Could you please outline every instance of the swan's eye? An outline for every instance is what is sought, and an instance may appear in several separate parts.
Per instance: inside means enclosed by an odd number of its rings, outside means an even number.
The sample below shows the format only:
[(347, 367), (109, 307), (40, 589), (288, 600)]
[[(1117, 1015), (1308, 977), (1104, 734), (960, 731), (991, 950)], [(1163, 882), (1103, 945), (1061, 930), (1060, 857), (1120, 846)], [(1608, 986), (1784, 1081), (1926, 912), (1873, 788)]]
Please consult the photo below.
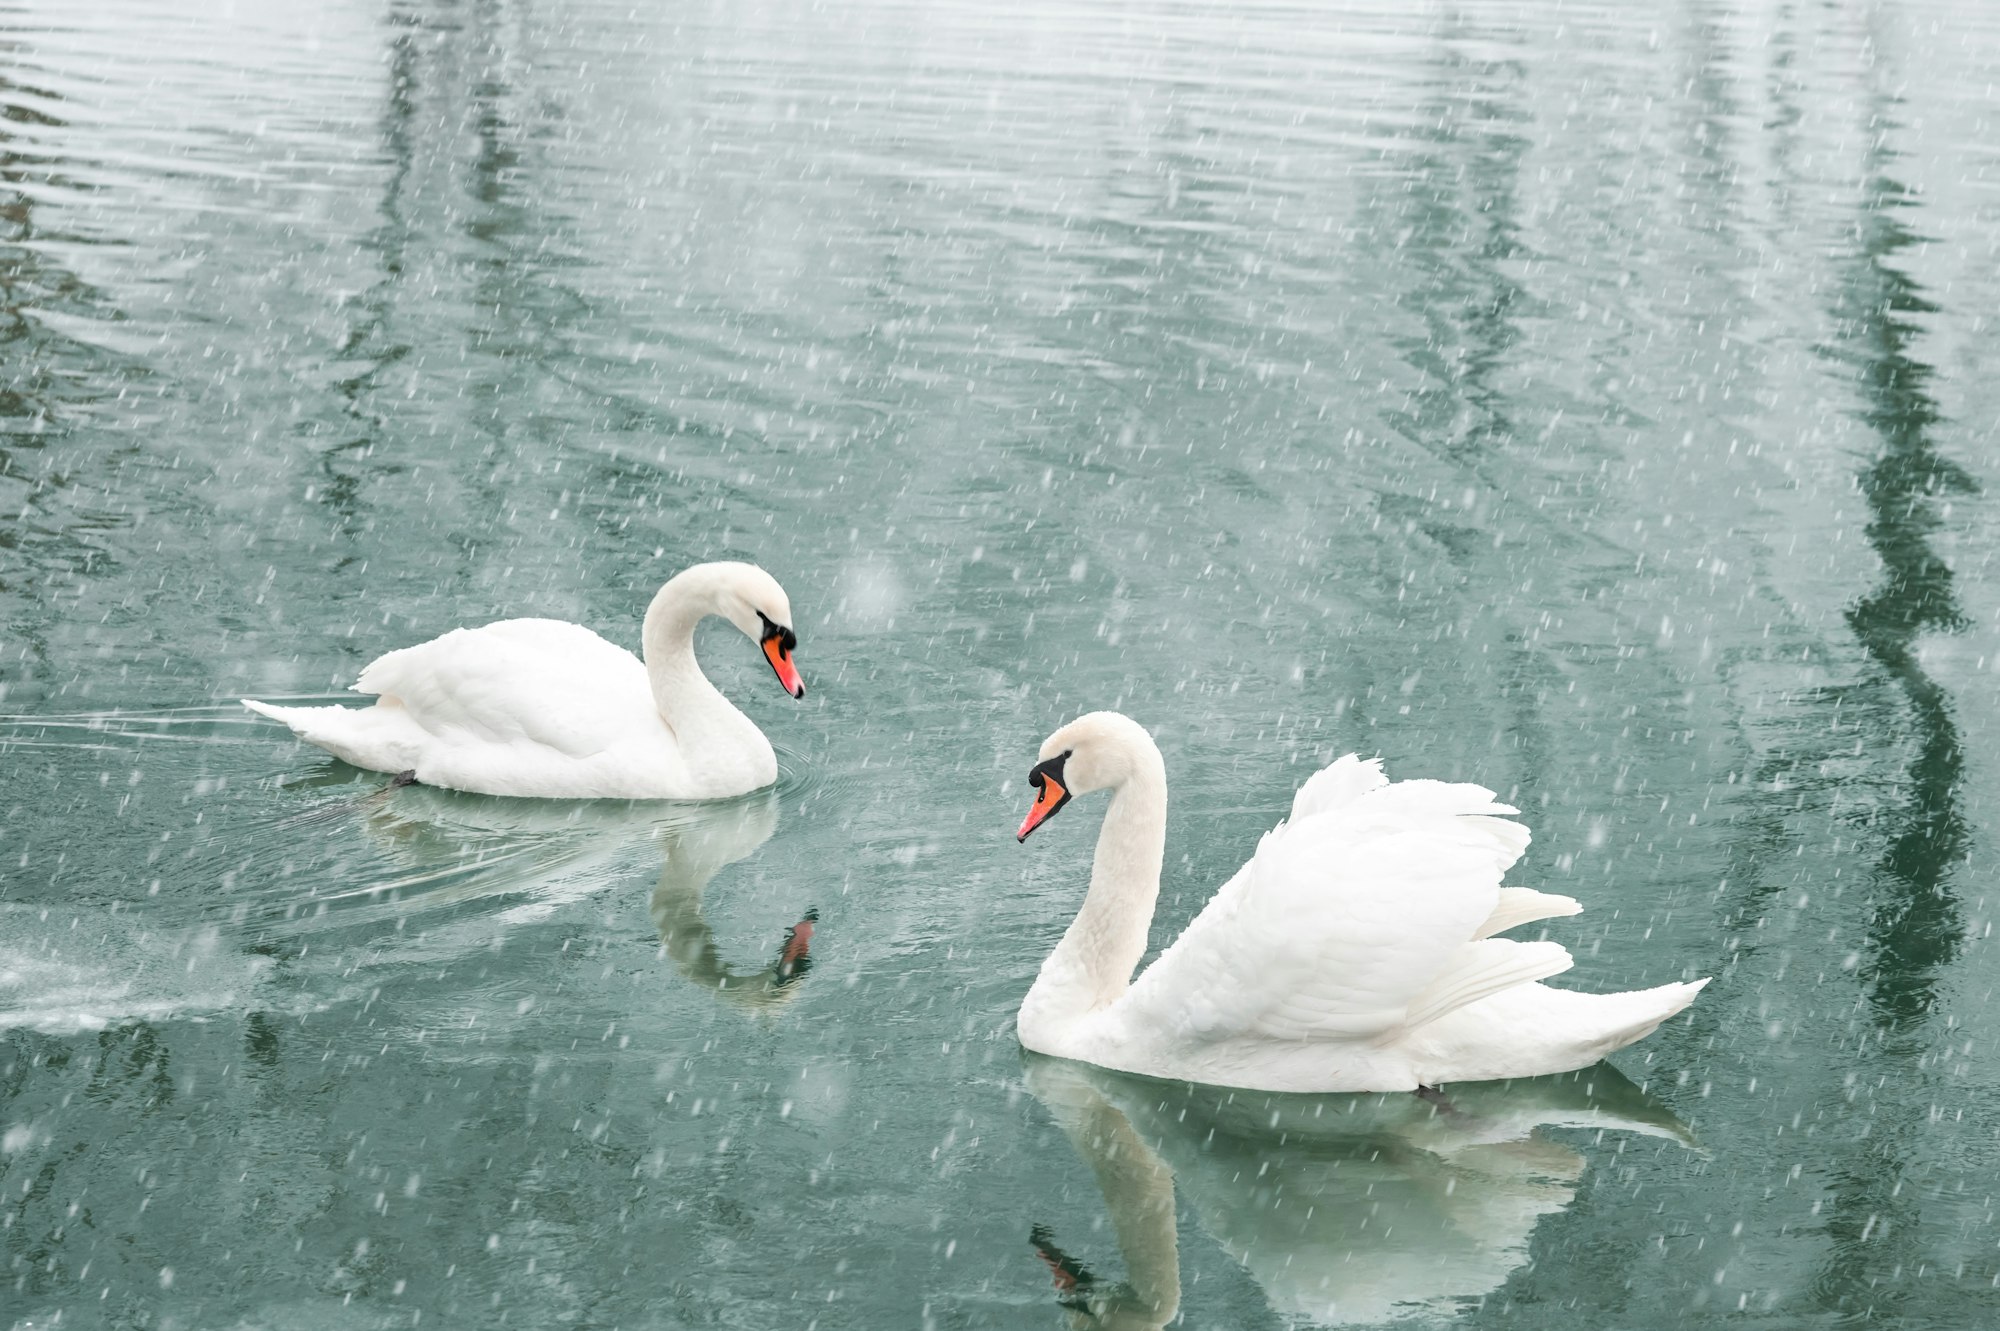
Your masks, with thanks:
[(789, 656), (797, 648), (797, 636), (791, 628), (780, 626), (763, 613), (758, 612), (763, 625), (762, 642), (776, 642), (780, 656)]

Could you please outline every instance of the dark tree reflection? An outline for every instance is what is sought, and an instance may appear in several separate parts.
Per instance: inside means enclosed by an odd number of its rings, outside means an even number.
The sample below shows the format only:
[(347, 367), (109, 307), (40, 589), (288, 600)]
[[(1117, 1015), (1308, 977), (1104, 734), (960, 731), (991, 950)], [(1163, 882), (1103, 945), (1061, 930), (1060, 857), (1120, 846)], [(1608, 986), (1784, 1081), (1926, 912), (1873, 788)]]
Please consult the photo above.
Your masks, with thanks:
[(1864, 976), (1877, 1017), (1894, 1030), (1905, 1030), (1933, 1010), (1936, 973), (1958, 954), (1964, 926), (1948, 878), (1965, 853), (1966, 827), (1956, 794), (1963, 767), (1961, 743), (1947, 692), (1926, 673), (1915, 651), (1920, 634), (1961, 628), (1951, 570), (1927, 543), (1940, 523), (1941, 497), (1974, 489), (1966, 472), (1936, 451), (1929, 433), (1940, 417), (1926, 386), (1932, 371), (1910, 353), (1919, 331), (1911, 318), (1934, 309), (1892, 259), (1915, 238), (1900, 216), (1914, 201), (1908, 190), (1878, 168), (1867, 183), (1868, 208), (1860, 228), (1861, 254), (1845, 354), (1855, 357), (1866, 399), (1866, 419), (1881, 437), (1883, 449), (1859, 477), (1871, 513), (1866, 535), (1885, 565), (1882, 584), (1847, 611), (1848, 621), (1868, 653), (1903, 692), (1911, 707), (1916, 751), (1908, 769), (1907, 795), (1877, 869)]
[[(1414, 140), (1402, 252), (1423, 279), (1404, 294), (1403, 304), (1423, 325), (1424, 337), (1403, 340), (1404, 360), (1424, 376), (1408, 410), (1388, 414), (1415, 442), (1438, 448), (1450, 462), (1483, 474), (1516, 436), (1504, 376), (1521, 336), (1517, 321), (1538, 312), (1509, 267), (1531, 256), (1521, 241), (1519, 178), (1530, 143), (1523, 99), (1527, 73), (1523, 62), (1468, 55), (1455, 40), (1441, 42), (1436, 68)], [(1463, 33), (1504, 43), (1513, 33)]]
[(371, 479), (401, 470), (396, 464), (369, 462), (389, 434), (389, 422), (373, 396), (385, 372), (409, 355), (410, 346), (393, 334), (407, 254), (412, 238), (408, 199), (419, 132), (415, 125), (419, 109), (421, 52), (426, 34), (420, 18), (400, 8), (385, 16), (388, 73), (386, 102), (378, 125), (386, 170), (379, 204), (380, 224), (369, 233), (365, 244), (378, 255), (381, 276), (357, 301), (356, 316), (338, 350), (341, 360), (354, 368), (335, 384), (346, 420), (335, 427), (343, 437), (320, 453), (321, 484), (315, 488), (319, 501), (338, 515), (341, 533), (350, 538), (367, 525), (366, 487)]
[(80, 198), (93, 188), (66, 157), (61, 138), (67, 110), (61, 89), (42, 84), (33, 47), (0, 25), (0, 241), (0, 611), (21, 660), (43, 666), (52, 657), (43, 626), (21, 611), (32, 603), (33, 589), (55, 578), (80, 578), (106, 571), (113, 556), (101, 533), (127, 521), (84, 500), (106, 469), (99, 451), (77, 443), (76, 432), (96, 405), (124, 388), (137, 392), (141, 375), (102, 348), (76, 339), (43, 315), (56, 314), (87, 324), (108, 324), (122, 317), (105, 295), (53, 256), (79, 239), (47, 216), (49, 199)]
[(1885, 566), (1879, 586), (1850, 607), (1845, 617), (1868, 655), (1906, 702), (1910, 755), (1897, 802), (1883, 807), (1877, 826), (1887, 836), (1872, 875), (1860, 963), (1865, 999), (1873, 1016), (1880, 1053), (1850, 1095), (1871, 1099), (1867, 1121), (1834, 1170), (1826, 1231), (1834, 1249), (1815, 1287), (1820, 1303), (1858, 1321), (1871, 1320), (1894, 1298), (1898, 1281), (1924, 1266), (1925, 1244), (1919, 1200), (1927, 1190), (1912, 1146), (1923, 1138), (1929, 1106), (1922, 1069), (1939, 976), (1960, 950), (1965, 928), (1950, 877), (1966, 853), (1967, 827), (1957, 798), (1964, 754), (1949, 695), (1926, 671), (1917, 653), (1921, 636), (1962, 627), (1950, 568), (1930, 546), (1945, 496), (1974, 488), (1966, 472), (1938, 453), (1931, 435), (1941, 416), (1928, 388), (1932, 370), (1912, 353), (1921, 331), (1916, 318), (1934, 310), (1896, 258), (1918, 238), (1904, 220), (1917, 199), (1892, 176), (1884, 115), (1864, 188), (1864, 209), (1855, 232), (1858, 251), (1841, 311), (1843, 335), (1830, 354), (1853, 366), (1863, 397), (1862, 417), (1880, 438), (1880, 450), (1858, 478), (1870, 515), (1865, 535)]

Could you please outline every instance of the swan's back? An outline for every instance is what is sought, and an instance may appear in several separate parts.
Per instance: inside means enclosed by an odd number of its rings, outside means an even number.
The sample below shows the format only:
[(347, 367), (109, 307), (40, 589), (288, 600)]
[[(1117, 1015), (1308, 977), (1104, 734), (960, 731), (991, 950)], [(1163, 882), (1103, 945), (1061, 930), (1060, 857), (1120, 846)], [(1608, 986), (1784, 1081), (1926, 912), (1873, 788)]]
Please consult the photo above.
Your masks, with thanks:
[(579, 759), (614, 748), (629, 731), (632, 717), (655, 711), (644, 665), (631, 653), (582, 626), (552, 619), (522, 618), (456, 630), (424, 643), (387, 653), (363, 669), (353, 689), (401, 705), (422, 729), (459, 740), (501, 744), (527, 742)]
[(286, 723), (301, 737), (360, 767), (383, 771), (414, 771), (422, 782), (477, 793), (572, 798), (675, 798), (683, 794), (688, 766), (655, 704), (645, 666), (632, 654), (579, 625), (548, 619), (516, 619), (447, 633), (436, 639), (385, 654), (363, 669), (353, 689), (378, 697), (374, 707), (284, 707), (246, 700), (246, 707)]

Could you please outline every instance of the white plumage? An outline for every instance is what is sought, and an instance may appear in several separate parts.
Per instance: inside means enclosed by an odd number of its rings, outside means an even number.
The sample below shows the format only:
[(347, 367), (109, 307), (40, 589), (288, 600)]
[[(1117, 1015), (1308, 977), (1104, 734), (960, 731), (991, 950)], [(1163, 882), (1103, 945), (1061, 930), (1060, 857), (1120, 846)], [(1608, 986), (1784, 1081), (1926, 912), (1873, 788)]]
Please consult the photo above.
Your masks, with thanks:
[[(1539, 982), (1570, 967), (1569, 952), (1554, 941), (1522, 942), (1492, 936), (1532, 920), (1577, 913), (1574, 899), (1500, 885), (1529, 842), (1529, 832), (1483, 787), (1423, 780), (1390, 782), (1376, 763), (1345, 756), (1305, 782), (1290, 818), (1265, 836), (1248, 864), (1223, 886), (1177, 941), (1133, 982), (1157, 894), (1165, 827), (1165, 774), (1158, 750), (1142, 727), (1115, 713), (1093, 713), (1057, 731), (1043, 747), (1044, 768), (1069, 795), (1106, 787), (1116, 792), (1107, 812), (1087, 900), (1023, 1002), (1018, 1027), (1022, 1044), (1038, 1052), (1156, 1076), (1275, 1091), (1391, 1091), (1450, 1082), (1540, 1075), (1583, 1067), (1647, 1034), (1690, 1002), (1706, 980), (1603, 996), (1552, 989)], [(1023, 834), (1041, 821), (1032, 811)]]
[(707, 615), (725, 616), (763, 647), (789, 692), (804, 693), (791, 660), (791, 612), (785, 593), (767, 572), (746, 563), (713, 563), (694, 566), (663, 585), (647, 610), (642, 631), (645, 661), (582, 626), (549, 619), (514, 619), (450, 632), (425, 643), (385, 654), (363, 669), (353, 689), (378, 699), (369, 707), (285, 707), (244, 699), (245, 707), (288, 724), (301, 737), (358, 766), (387, 773), (412, 771), (425, 784), (484, 794), (557, 798), (720, 799), (767, 786), (776, 779), (775, 754), (760, 730), (709, 683), (692, 655), (693, 628)]

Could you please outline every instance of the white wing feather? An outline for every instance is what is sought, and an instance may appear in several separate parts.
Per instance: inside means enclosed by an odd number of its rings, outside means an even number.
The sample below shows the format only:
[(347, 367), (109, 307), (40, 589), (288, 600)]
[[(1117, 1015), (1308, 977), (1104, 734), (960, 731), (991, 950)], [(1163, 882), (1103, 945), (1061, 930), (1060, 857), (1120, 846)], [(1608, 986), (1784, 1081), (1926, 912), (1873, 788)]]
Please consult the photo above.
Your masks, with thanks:
[(1499, 905), (1473, 937), (1483, 939), (1536, 920), (1580, 914), (1582, 905), (1572, 897), (1540, 892), (1533, 889), (1508, 887), (1501, 889)]
[(1126, 1031), (1152, 1031), (1171, 1041), (1363, 1039), (1402, 1029), (1418, 1015), (1427, 1021), (1503, 987), (1554, 973), (1569, 962), (1555, 944), (1518, 944), (1500, 940), (1468, 953), (1468, 946), (1499, 905), (1501, 877), (1528, 846), (1529, 831), (1499, 815), (1516, 813), (1481, 786), (1430, 781), (1385, 782), (1378, 765), (1349, 757), (1308, 780), (1293, 806), (1305, 815), (1266, 834), (1254, 857), (1111, 1009)]
[(1491, 938), (1461, 944), (1452, 958), (1431, 983), (1407, 1005), (1402, 1025), (1413, 1030), (1502, 990), (1544, 979), (1569, 969), (1574, 962), (1567, 949), (1551, 941), (1524, 942)]
[(1383, 772), (1381, 759), (1363, 760), (1352, 753), (1337, 759), (1303, 783), (1295, 796), (1290, 817), (1291, 823), (1298, 823), (1311, 816), (1332, 811), (1388, 784), (1389, 780)]
[[(650, 687), (639, 658), (581, 626), (549, 619), (515, 619), (449, 633), (425, 643), (385, 654), (364, 668), (353, 689), (400, 702), (413, 722), (440, 738), (507, 744), (525, 741), (580, 759), (608, 750), (628, 736), (630, 717), (651, 712)], [(592, 688), (576, 688), (579, 679), (592, 681)]]

